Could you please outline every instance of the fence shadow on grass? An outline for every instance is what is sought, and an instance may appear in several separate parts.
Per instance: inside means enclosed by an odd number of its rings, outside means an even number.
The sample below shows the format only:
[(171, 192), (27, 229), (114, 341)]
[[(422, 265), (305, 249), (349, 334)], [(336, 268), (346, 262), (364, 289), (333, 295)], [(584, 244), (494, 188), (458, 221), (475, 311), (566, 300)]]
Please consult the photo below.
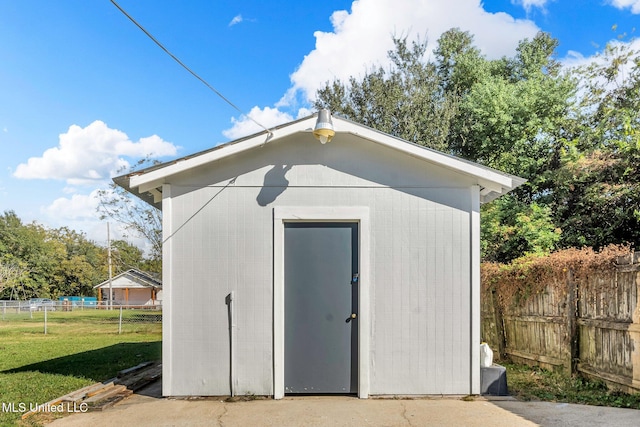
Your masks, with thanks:
[(3, 371), (1, 373), (13, 373), (31, 371), (53, 374), (67, 375), (91, 379), (97, 381), (102, 381), (116, 376), (119, 371), (129, 368), (145, 361), (161, 360), (161, 340), (151, 342), (141, 342), (121, 343), (93, 350), (73, 354), (15, 368)]

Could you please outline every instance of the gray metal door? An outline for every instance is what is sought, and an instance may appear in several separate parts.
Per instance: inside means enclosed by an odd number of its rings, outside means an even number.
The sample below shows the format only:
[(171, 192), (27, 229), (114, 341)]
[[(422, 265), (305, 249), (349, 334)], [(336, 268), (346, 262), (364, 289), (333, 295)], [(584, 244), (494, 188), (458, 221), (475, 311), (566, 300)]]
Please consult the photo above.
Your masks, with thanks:
[(358, 353), (357, 349), (358, 265), (358, 227), (356, 223), (286, 223), (285, 228), (285, 253), (284, 257), (285, 279), (285, 393), (357, 393), (357, 367)]

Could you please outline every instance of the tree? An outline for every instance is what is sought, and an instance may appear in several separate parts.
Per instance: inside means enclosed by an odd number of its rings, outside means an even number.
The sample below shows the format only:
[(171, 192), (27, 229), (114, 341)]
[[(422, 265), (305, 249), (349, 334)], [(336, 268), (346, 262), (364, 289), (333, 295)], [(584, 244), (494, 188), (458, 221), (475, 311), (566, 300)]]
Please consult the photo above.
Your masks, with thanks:
[(428, 43), (419, 41), (409, 44), (406, 38), (393, 37), (395, 50), (388, 52), (392, 65), (388, 71), (383, 68), (374, 69), (367, 73), (361, 80), (351, 77), (347, 84), (337, 80), (327, 84), (317, 92), (316, 108), (327, 108), (334, 112), (347, 118), (414, 143), (441, 150), (447, 150), (447, 140), (451, 120), (456, 112), (456, 99), (445, 95), (442, 81), (435, 64), (423, 61)]
[(49, 237), (44, 227), (36, 223), (24, 225), (14, 212), (9, 211), (0, 217), (0, 259), (3, 263), (17, 265), (26, 272), (20, 278), (20, 293), (27, 297), (40, 296), (38, 295), (49, 296), (57, 288), (59, 268), (65, 257), (65, 248), (61, 243)]
[(437, 46), (434, 50), (434, 55), (436, 59), (436, 65), (445, 93), (451, 95), (461, 96), (465, 94), (479, 81), (483, 80), (490, 70), (489, 63), (481, 54), (480, 50), (473, 45), (473, 37), (470, 33), (461, 31), (459, 28), (453, 28), (443, 33), (438, 40)]
[(473, 84), (465, 89), (450, 137), (450, 145), (454, 153), (468, 159), (528, 179), (527, 183), (514, 194), (526, 203), (534, 200), (550, 186), (546, 171), (557, 168), (557, 154), (561, 151), (564, 141), (560, 133), (566, 118), (573, 109), (572, 99), (576, 91), (575, 81), (561, 72), (559, 65), (552, 57), (558, 42), (545, 33), (538, 33), (534, 39), (520, 41), (515, 57), (486, 62), (481, 68), (485, 71), (473, 80)]
[(106, 270), (107, 260), (105, 249), (88, 240), (84, 233), (79, 233), (66, 227), (53, 230), (49, 230), (50, 239), (57, 241), (64, 245), (65, 253), (57, 274), (57, 282), (56, 289), (51, 292), (59, 295), (79, 295), (90, 296), (94, 294), (93, 286), (103, 281), (107, 275)]
[(529, 204), (520, 201), (513, 195), (508, 194), (482, 207), (481, 234), (481, 250), (484, 261), (508, 262), (518, 257), (533, 254), (547, 254), (557, 247), (561, 237), (561, 229), (554, 224), (550, 207), (533, 202)]
[[(138, 237), (142, 237), (150, 243), (151, 249), (149, 256), (150, 266), (159, 271), (162, 255), (162, 220), (161, 211), (134, 197), (124, 189), (112, 182), (108, 189), (99, 190), (98, 195), (100, 202), (98, 208), (101, 219), (111, 219), (123, 225), (128, 232)], [(129, 170), (132, 171), (140, 168), (146, 164), (150, 163), (150, 159), (142, 159)]]
[(20, 278), (24, 275), (25, 271), (17, 264), (7, 264), (0, 262), (0, 295), (5, 294), (5, 290), (11, 295), (17, 295), (16, 290), (19, 286), (20, 282)]
[(67, 295), (79, 295), (90, 296), (94, 294), (93, 286), (105, 280), (107, 276), (106, 269), (106, 250), (87, 239), (85, 235), (66, 228), (50, 229), (36, 223), (24, 224), (14, 212), (9, 211), (0, 216), (0, 298), (16, 298), (49, 297), (54, 298)]
[(483, 207), (484, 258), (506, 262), (524, 253), (552, 251), (558, 242), (560, 233), (545, 197), (553, 186), (553, 171), (559, 167), (559, 157), (565, 145), (564, 122), (573, 110), (573, 97), (576, 92), (576, 81), (562, 72), (553, 55), (557, 42), (546, 33), (540, 33), (532, 39), (520, 42), (515, 57), (487, 60), (473, 44), (473, 36), (454, 28), (444, 33), (439, 39), (431, 61), (424, 59), (428, 44), (419, 42), (409, 44), (406, 38), (394, 38), (395, 50), (388, 53), (392, 63), (390, 70), (380, 68), (372, 70), (361, 79), (350, 78), (347, 85), (337, 80), (325, 85), (317, 94), (316, 107), (329, 109), (348, 118), (407, 140), (465, 158), (528, 179), (527, 183), (507, 198)]
[(555, 212), (555, 221), (563, 229), (562, 246), (588, 246), (599, 248), (611, 243), (640, 245), (640, 57), (638, 52), (621, 42), (608, 45), (601, 55), (589, 64), (573, 71), (577, 79), (581, 82), (579, 114), (573, 118), (573, 134), (562, 154), (562, 164), (556, 175), (550, 204)]

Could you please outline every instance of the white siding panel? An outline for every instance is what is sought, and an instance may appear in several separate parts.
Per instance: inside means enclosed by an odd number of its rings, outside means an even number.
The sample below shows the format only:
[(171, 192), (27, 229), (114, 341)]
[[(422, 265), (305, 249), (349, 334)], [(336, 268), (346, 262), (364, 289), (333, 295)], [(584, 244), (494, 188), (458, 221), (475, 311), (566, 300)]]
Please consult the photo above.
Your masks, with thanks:
[[(171, 261), (172, 257), (171, 242), (165, 242), (162, 247), (163, 255), (163, 313), (162, 344), (163, 363), (162, 364), (162, 395), (167, 396), (174, 395), (173, 388), (173, 369), (174, 349), (172, 337), (173, 324), (172, 298), (171, 298), (173, 286), (173, 276), (171, 268), (174, 263)], [(163, 233), (163, 237), (171, 234), (173, 230), (172, 223), (173, 216), (171, 186), (166, 183), (163, 187), (163, 217), (162, 221)]]
[[(394, 208), (394, 232), (386, 244), (392, 248), (381, 256), (381, 249), (385, 244), (380, 238), (375, 246), (376, 257), (373, 263), (376, 276), (373, 320), (376, 324), (374, 343), (375, 364), (371, 394), (419, 394), (462, 393), (469, 389), (469, 365), (468, 354), (470, 347), (469, 316), (468, 247), (469, 217), (467, 212), (447, 205), (436, 204), (424, 199), (410, 198), (400, 201), (394, 196), (391, 204)], [(372, 228), (380, 233), (377, 228), (379, 208), (372, 216)], [(462, 191), (458, 195), (460, 208), (468, 203)], [(455, 199), (448, 190), (445, 200), (450, 204)], [(438, 191), (434, 189), (430, 197), (436, 198)], [(390, 258), (393, 265), (386, 266)]]
[[(264, 221), (240, 206), (249, 198), (256, 199), (256, 189), (232, 189), (218, 193), (219, 189), (208, 188), (192, 192), (184, 192), (174, 196), (174, 228), (181, 227), (173, 236), (173, 288), (178, 291), (173, 293), (173, 310), (180, 313), (173, 321), (174, 380), (173, 395), (190, 394), (215, 395), (230, 393), (229, 361), (229, 325), (225, 298), (231, 291), (235, 292), (236, 327), (235, 368), (238, 377), (234, 379), (237, 393), (270, 394), (271, 380), (271, 322), (269, 317), (271, 310), (271, 230), (259, 224), (271, 221), (266, 209), (262, 214)], [(201, 212), (194, 216), (195, 211), (204, 206)]]
[[(171, 337), (170, 355), (171, 373), (167, 390), (173, 395), (221, 395), (230, 393), (229, 325), (225, 298), (232, 290), (235, 294), (236, 328), (234, 387), (237, 393), (273, 394), (273, 206), (369, 206), (371, 230), (371, 277), (370, 394), (465, 394), (470, 390), (470, 219), (471, 203), (469, 187), (440, 169), (432, 170), (432, 177), (416, 169), (426, 165), (402, 157), (387, 159), (384, 152), (367, 145), (368, 153), (339, 147), (332, 152), (332, 147), (312, 148), (314, 158), (305, 151), (271, 149), (267, 145), (262, 153), (263, 158), (246, 158), (240, 171), (225, 163), (211, 171), (200, 170), (172, 184), (171, 217), (172, 225), (170, 279), (171, 321), (166, 323), (165, 337)], [(309, 164), (297, 164), (282, 174), (286, 165), (296, 154)], [(378, 186), (377, 182), (402, 182), (406, 187), (390, 188)], [(306, 187), (318, 181), (318, 175), (335, 187)], [(204, 185), (227, 182), (238, 175), (235, 184), (225, 187)], [(246, 184), (281, 184), (266, 190)], [(350, 162), (357, 171), (356, 176), (345, 173)], [(274, 167), (278, 158), (280, 169), (265, 178)], [(405, 172), (416, 179), (409, 183), (401, 172)], [(387, 168), (388, 161), (404, 162)]]

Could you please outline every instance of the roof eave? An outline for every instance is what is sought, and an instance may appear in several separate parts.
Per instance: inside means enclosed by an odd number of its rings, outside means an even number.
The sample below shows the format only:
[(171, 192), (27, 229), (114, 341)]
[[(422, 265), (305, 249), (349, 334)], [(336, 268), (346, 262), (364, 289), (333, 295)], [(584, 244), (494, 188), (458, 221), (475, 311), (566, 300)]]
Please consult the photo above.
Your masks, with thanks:
[[(300, 132), (311, 132), (314, 125), (316, 114), (276, 127), (269, 131), (263, 131), (213, 148), (208, 150), (121, 176), (113, 179), (115, 183), (158, 209), (162, 209), (162, 186), (170, 177), (196, 167), (217, 161), (242, 152), (253, 149)], [(474, 178), (481, 187), (481, 203), (487, 203), (523, 184), (526, 180), (457, 157), (415, 144), (340, 117), (333, 117), (336, 134), (335, 140), (339, 140), (339, 134), (352, 134), (376, 143), (402, 152), (406, 154)]]
[(135, 196), (139, 198), (146, 203), (162, 211), (162, 201), (161, 197), (162, 195), (161, 188), (153, 192), (149, 191), (142, 192), (136, 191), (136, 189), (131, 188), (130, 184), (131, 174), (119, 176), (112, 179), (116, 185), (121, 187)]
[[(136, 269), (130, 269), (111, 278), (111, 282), (112, 281), (116, 280), (123, 276), (129, 276), (134, 277), (142, 281), (146, 284), (145, 288), (151, 288), (162, 289), (162, 283), (148, 274), (140, 270)], [(103, 287), (109, 284), (109, 280), (101, 282), (100, 284), (94, 286), (93, 289)]]
[(493, 189), (486, 187), (482, 187), (480, 193), (480, 200), (481, 204), (488, 203), (507, 193), (524, 184), (527, 180), (515, 176), (511, 176), (512, 182), (510, 186), (506, 187), (502, 187), (498, 189)]
[(423, 160), (442, 166), (447, 167), (459, 173), (476, 178), (485, 194), (481, 194), (481, 203), (487, 203), (525, 183), (525, 179), (512, 175), (472, 162), (412, 143), (374, 129), (360, 126), (353, 122), (345, 121), (355, 126), (347, 132), (369, 140), (375, 143), (387, 146)]
[(312, 132), (315, 117), (311, 116), (304, 119), (292, 122), (284, 126), (275, 128), (269, 132), (264, 131), (244, 138), (227, 143), (213, 149), (191, 156), (182, 158), (166, 164), (161, 168), (129, 174), (130, 178), (130, 188), (135, 189), (139, 192), (145, 192), (160, 187), (168, 177), (178, 174), (186, 170), (216, 161), (251, 149), (263, 146), (273, 140), (281, 139), (299, 132)]

